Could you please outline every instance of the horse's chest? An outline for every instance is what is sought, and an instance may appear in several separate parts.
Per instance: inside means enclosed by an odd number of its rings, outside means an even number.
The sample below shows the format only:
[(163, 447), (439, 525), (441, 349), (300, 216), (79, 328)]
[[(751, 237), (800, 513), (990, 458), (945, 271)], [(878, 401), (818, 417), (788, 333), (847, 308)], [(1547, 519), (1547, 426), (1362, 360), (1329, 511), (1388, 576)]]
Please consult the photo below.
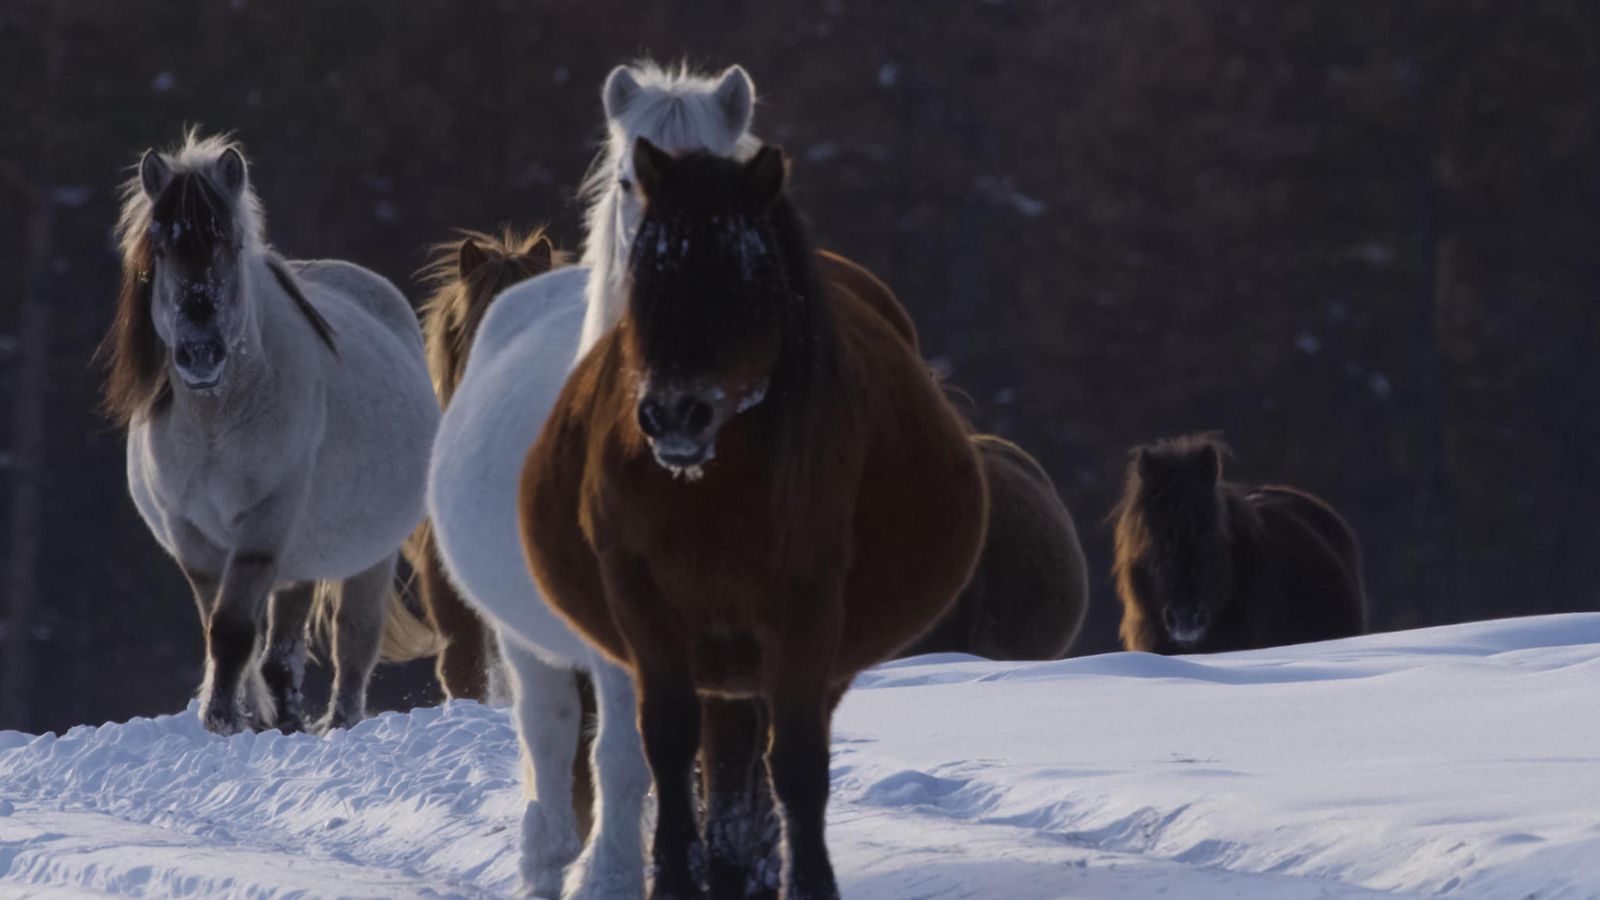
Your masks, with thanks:
[(630, 551), (648, 561), (655, 581), (667, 602), (680, 608), (685, 617), (709, 626), (742, 620), (778, 587), (780, 577), (775, 565), (777, 532), (765, 483), (753, 487), (712, 467), (703, 479), (690, 483), (643, 468), (636, 483), (625, 487), (622, 538)]
[(146, 477), (156, 501), (169, 516), (180, 518), (220, 546), (230, 547), (241, 519), (258, 506), (272, 493), (271, 466), (249, 465), (254, 448), (243, 446), (226, 435), (197, 435), (186, 438), (160, 433), (153, 435), (144, 465)]

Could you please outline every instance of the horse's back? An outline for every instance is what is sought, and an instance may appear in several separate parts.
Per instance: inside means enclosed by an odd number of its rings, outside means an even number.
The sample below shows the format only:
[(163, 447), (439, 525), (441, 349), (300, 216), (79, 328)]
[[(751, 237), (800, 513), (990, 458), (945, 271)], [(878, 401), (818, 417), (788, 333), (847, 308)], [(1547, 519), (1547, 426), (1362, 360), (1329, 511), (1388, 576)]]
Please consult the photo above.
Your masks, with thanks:
[(314, 260), (292, 260), (287, 263), (297, 279), (307, 285), (325, 288), (327, 292), (320, 298), (317, 291), (308, 291), (308, 297), (321, 308), (327, 297), (337, 297), (350, 301), (368, 313), (420, 353), (423, 339), (416, 314), (404, 296), (392, 282), (372, 270), (344, 260), (318, 259)]
[(589, 271), (588, 267), (568, 266), (551, 271), (517, 283), (501, 292), (492, 300), (473, 340), (467, 363), (469, 373), (475, 364), (488, 365), (509, 344), (527, 338), (542, 318), (558, 317), (571, 308), (580, 308)]
[(1359, 545), (1353, 529), (1328, 503), (1302, 490), (1278, 485), (1254, 488), (1244, 496), (1260, 517), (1263, 544), (1282, 559), (1279, 591), (1301, 597), (1303, 603), (1315, 607), (1302, 612), (1306, 620), (1316, 623), (1317, 634), (1307, 639), (1324, 639), (1359, 634), (1365, 630), (1366, 611)]
[[(306, 581), (344, 576), (364, 558), (370, 563), (396, 550), (423, 517), (426, 466), (440, 415), (424, 357), (419, 324), (406, 299), (390, 281), (361, 266), (338, 260), (288, 261), (299, 290), (328, 324), (332, 334), (332, 350), (316, 345), (322, 365), (323, 433), (316, 450), (306, 517), (284, 557), (284, 565)], [(316, 341), (308, 329), (305, 340)]]
[(1048, 475), (1033, 457), (1015, 444), (993, 435), (979, 434), (971, 438), (983, 465), (990, 498), (988, 526), (977, 570), (950, 612), (906, 654), (936, 652), (965, 652), (996, 659), (1055, 659), (1065, 654), (1076, 636), (1088, 606), (1088, 566), (1071, 516)]
[(899, 334), (909, 345), (914, 353), (920, 351), (917, 333), (911, 317), (892, 290), (880, 279), (860, 264), (831, 251), (819, 250), (815, 254), (816, 268), (819, 278), (836, 295), (847, 295), (883, 318), (895, 333)]

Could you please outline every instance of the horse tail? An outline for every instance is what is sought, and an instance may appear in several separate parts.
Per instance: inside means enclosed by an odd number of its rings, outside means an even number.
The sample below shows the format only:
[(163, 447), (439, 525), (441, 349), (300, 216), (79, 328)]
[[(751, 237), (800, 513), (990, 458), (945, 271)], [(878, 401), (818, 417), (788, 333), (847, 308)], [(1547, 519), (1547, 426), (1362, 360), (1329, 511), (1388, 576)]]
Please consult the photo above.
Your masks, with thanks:
[(436, 656), (444, 649), (446, 642), (425, 618), (414, 613), (401, 591), (391, 590), (388, 596), (380, 648), (380, 660), (388, 662), (404, 662), (416, 659)]
[[(378, 658), (382, 662), (404, 662), (438, 655), (444, 649), (445, 640), (424, 617), (413, 612), (405, 589), (390, 588), (385, 599)], [(321, 581), (316, 585), (310, 622), (313, 647), (324, 649), (331, 647), (335, 628), (334, 623), (337, 606), (338, 581)]]

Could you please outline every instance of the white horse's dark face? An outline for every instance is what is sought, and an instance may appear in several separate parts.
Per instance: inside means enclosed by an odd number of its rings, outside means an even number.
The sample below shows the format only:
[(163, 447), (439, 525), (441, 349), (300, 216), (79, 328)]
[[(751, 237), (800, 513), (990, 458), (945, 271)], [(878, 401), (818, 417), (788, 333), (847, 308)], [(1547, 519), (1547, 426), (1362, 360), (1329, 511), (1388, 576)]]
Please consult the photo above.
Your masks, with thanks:
[(147, 156), (140, 172), (153, 205), (149, 239), (153, 254), (151, 310), (157, 334), (170, 350), (172, 366), (178, 380), (191, 391), (213, 390), (222, 384), (230, 348), (238, 345), (246, 324), (241, 268), (242, 236), (233, 211), (243, 184), (242, 158), (236, 171), (230, 169), (229, 154), (225, 154), (214, 173), (184, 172), (174, 175), (159, 156)]

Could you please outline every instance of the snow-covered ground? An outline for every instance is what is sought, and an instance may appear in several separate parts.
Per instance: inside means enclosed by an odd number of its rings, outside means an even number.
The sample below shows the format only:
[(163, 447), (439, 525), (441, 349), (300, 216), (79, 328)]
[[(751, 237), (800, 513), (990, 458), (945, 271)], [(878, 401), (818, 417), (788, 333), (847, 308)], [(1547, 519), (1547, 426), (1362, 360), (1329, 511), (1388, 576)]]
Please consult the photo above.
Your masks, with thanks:
[[(1550, 900), (1600, 896), (1600, 613), (1479, 623), (1258, 652), (1182, 658), (1119, 654), (1040, 664), (1001, 664), (951, 657), (915, 659), (868, 672), (842, 705), (835, 728), (830, 843), (845, 895), (852, 898), (1333, 898), (1399, 895)], [(487, 896), (515, 888), (514, 840), (520, 811), (514, 740), (504, 711), (461, 703), (377, 718), (324, 739), (272, 734), (213, 738), (188, 714), (73, 730), (62, 737), (0, 732), (0, 895)]]

